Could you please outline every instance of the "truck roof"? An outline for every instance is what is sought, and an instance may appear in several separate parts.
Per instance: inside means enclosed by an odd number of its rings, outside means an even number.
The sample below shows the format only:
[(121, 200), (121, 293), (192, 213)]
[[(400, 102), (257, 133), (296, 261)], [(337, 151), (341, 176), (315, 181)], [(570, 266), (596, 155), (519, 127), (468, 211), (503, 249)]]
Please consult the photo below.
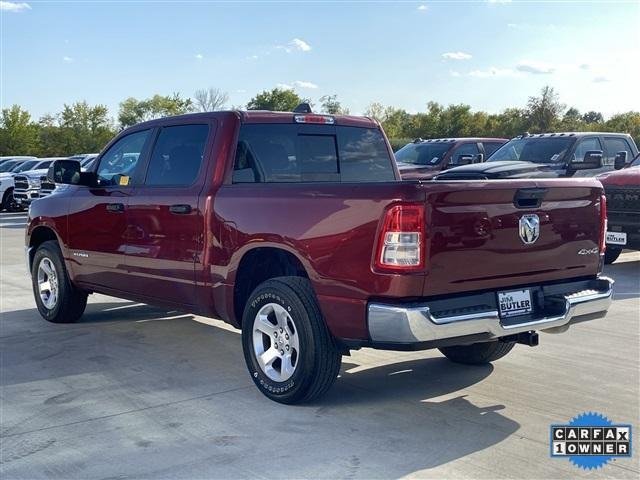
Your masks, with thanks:
[(563, 137), (578, 137), (598, 135), (599, 136), (622, 136), (629, 137), (630, 135), (626, 133), (606, 132), (556, 132), (552, 133), (542, 133), (530, 134), (526, 133), (512, 138), (512, 140), (516, 139), (527, 138), (540, 138)]
[(412, 142), (417, 144), (422, 143), (446, 143), (469, 142), (497, 141), (505, 142), (508, 140), (505, 138), (491, 137), (454, 137), (450, 138), (443, 138), (427, 139), (417, 138)]
[[(242, 123), (294, 123), (294, 117), (299, 116), (322, 117), (329, 117), (333, 119), (335, 125), (363, 127), (377, 127), (378, 123), (374, 120), (368, 117), (345, 115), (337, 115), (312, 113), (279, 112), (256, 110), (248, 111), (236, 110), (231, 111), (222, 111), (195, 113), (165, 117), (151, 120), (135, 125), (135, 127), (143, 126), (150, 127), (156, 125), (160, 125), (175, 120), (192, 120), (217, 118), (221, 118), (232, 115), (239, 117)], [(311, 123), (319, 123), (317, 122), (308, 122)]]

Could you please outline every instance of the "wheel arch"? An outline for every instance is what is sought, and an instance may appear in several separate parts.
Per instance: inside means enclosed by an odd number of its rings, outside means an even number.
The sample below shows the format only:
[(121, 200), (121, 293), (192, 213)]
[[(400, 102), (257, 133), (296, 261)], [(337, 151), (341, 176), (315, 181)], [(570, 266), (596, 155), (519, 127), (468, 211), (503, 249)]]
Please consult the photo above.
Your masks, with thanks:
[(45, 242), (51, 240), (57, 241), (62, 249), (62, 244), (60, 239), (54, 229), (47, 225), (42, 224), (34, 227), (30, 232), (27, 246), (28, 258), (27, 257), (29, 271), (31, 272), (34, 255), (40, 245)]
[(241, 326), (245, 306), (246, 302), (253, 291), (258, 285), (269, 279), (282, 276), (292, 276), (306, 278), (310, 278), (302, 260), (294, 253), (287, 249), (277, 245), (266, 246), (262, 245), (247, 250), (241, 255), (233, 280), (233, 319), (236, 326)]

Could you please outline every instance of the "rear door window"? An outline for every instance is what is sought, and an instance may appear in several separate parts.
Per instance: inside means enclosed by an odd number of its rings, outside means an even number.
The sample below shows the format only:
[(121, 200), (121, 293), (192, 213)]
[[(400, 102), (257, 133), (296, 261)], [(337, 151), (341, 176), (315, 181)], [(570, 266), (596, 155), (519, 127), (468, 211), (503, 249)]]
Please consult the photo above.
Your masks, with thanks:
[(493, 142), (483, 142), (483, 146), (485, 151), (485, 159), (486, 159), (491, 155), (498, 149), (503, 145), (503, 143)]
[(151, 155), (144, 185), (151, 186), (188, 186), (194, 183), (200, 170), (203, 160), (204, 151), (209, 131), (209, 126), (205, 124), (189, 124), (162, 128), (159, 134)]
[(248, 124), (242, 126), (237, 146), (233, 177), (233, 183), (326, 182), (356, 182), (391, 181), (395, 179), (390, 156), (386, 148), (386, 144), (379, 130), (359, 127), (296, 125), (298, 124)]
[(474, 161), (480, 152), (477, 143), (465, 143), (456, 148), (452, 153), (449, 162), (449, 166), (460, 165), (460, 157), (463, 155), (469, 155), (473, 156)]

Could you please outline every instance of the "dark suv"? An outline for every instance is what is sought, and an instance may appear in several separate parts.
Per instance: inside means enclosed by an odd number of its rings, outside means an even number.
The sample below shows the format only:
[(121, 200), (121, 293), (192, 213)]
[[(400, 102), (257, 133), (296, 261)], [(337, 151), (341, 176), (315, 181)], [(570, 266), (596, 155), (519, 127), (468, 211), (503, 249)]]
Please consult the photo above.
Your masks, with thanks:
[(500, 138), (464, 138), (436, 139), (424, 140), (419, 138), (406, 145), (395, 153), (396, 162), (403, 180), (410, 179), (430, 179), (445, 169), (462, 165), (482, 162), (508, 141)]
[(638, 148), (630, 135), (621, 133), (571, 132), (567, 133), (524, 134), (511, 140), (496, 151), (481, 165), (468, 165), (449, 170), (438, 176), (438, 179), (487, 179), (544, 177), (542, 178), (593, 176), (613, 169), (616, 157), (634, 158), (638, 152)]

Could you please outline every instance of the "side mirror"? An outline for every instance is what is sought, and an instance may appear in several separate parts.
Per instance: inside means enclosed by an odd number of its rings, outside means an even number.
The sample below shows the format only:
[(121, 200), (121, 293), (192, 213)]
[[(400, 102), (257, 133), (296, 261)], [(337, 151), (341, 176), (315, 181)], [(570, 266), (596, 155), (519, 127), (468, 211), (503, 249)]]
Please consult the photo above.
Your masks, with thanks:
[(52, 183), (74, 185), (90, 185), (93, 174), (85, 172), (86, 173), (81, 172), (80, 162), (73, 160), (56, 160), (49, 168), (47, 174), (47, 180)]
[(476, 156), (476, 157), (473, 163), (480, 163), (484, 162), (484, 154), (480, 153)]
[(614, 169), (617, 170), (624, 168), (627, 162), (627, 155), (628, 155), (627, 151), (621, 151), (616, 154), (614, 161)]
[(455, 157), (455, 161), (451, 163), (455, 166), (467, 165), (473, 163), (474, 163), (474, 156), (469, 154), (460, 154)]
[(583, 159), (579, 160), (575, 159), (569, 163), (569, 169), (574, 170), (579, 170), (596, 169), (602, 167), (603, 156), (603, 152), (599, 150), (586, 151)]

